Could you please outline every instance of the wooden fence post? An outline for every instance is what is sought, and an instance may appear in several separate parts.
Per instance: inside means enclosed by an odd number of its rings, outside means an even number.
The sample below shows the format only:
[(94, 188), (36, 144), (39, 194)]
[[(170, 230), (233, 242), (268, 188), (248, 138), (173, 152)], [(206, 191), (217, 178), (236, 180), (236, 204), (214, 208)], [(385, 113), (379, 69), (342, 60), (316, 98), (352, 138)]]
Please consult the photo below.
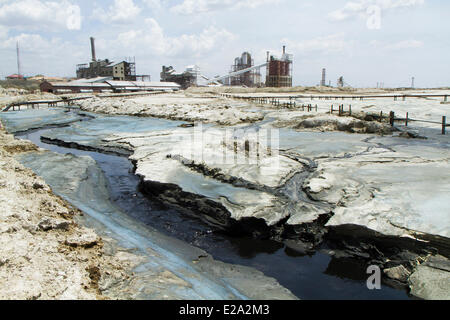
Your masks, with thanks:
[(446, 133), (446, 116), (443, 116), (442, 119), (442, 134), (445, 135)]
[(395, 114), (392, 110), (390, 113), (390, 125), (393, 126), (394, 126), (395, 116)]

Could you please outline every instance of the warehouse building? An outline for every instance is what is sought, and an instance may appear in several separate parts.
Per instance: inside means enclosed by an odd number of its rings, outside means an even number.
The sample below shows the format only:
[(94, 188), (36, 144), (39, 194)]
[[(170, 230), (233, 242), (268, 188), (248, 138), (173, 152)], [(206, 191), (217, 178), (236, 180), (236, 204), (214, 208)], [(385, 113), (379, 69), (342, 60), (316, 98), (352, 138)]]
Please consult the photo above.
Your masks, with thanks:
[(181, 87), (179, 84), (171, 82), (155, 82), (133, 81), (120, 81), (108, 80), (101, 82), (96, 82), (91, 79), (85, 81), (78, 80), (70, 82), (51, 82), (45, 81), (41, 83), (40, 88), (41, 92), (46, 92), (58, 94), (65, 93), (115, 93), (138, 92), (161, 91), (178, 91)]

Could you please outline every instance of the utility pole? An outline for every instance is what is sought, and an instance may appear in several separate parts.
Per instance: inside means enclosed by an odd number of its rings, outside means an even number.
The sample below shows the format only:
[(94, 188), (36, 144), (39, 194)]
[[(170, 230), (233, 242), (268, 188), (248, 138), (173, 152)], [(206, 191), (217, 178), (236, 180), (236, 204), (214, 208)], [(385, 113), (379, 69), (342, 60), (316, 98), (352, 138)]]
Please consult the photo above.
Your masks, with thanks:
[(414, 88), (415, 84), (414, 81), (415, 83), (415, 77), (412, 77), (412, 81), (411, 88)]

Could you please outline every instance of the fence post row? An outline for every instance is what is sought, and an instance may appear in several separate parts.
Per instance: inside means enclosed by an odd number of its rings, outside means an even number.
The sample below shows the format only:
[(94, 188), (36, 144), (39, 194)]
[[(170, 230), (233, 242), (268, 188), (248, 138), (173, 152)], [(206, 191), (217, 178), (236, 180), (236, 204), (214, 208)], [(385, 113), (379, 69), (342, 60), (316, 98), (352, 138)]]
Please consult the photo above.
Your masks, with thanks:
[(445, 135), (446, 133), (446, 116), (443, 116), (442, 119), (442, 134)]

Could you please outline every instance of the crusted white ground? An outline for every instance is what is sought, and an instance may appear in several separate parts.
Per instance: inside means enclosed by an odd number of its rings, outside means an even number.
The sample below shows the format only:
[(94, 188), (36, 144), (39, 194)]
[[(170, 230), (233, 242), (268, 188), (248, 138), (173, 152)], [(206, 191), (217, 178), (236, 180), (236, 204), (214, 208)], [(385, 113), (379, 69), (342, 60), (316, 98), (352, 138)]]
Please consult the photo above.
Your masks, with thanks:
[(211, 96), (199, 97), (190, 97), (180, 92), (175, 94), (166, 94), (153, 96), (130, 98), (95, 98), (79, 102), (82, 109), (87, 111), (110, 114), (121, 115), (149, 116), (177, 120), (181, 120), (215, 123), (227, 125), (232, 125), (240, 123), (260, 121), (265, 117), (259, 112), (255, 112), (249, 111), (249, 104)]
[(319, 160), (319, 165), (316, 173), (304, 185), (315, 199), (325, 201), (336, 206), (333, 216), (327, 225), (332, 226), (351, 224), (361, 225), (384, 234), (399, 236), (416, 232), (432, 234), (450, 238), (450, 219), (447, 213), (447, 208), (449, 204), (450, 184), (450, 176), (443, 173), (450, 171), (450, 149), (428, 148), (424, 147), (415, 149), (404, 146), (394, 146), (392, 151), (376, 147), (366, 154), (340, 159), (327, 159)]
[(51, 100), (56, 99), (55, 95), (48, 93), (39, 93), (41, 92), (33, 93), (29, 93), (28, 91), (21, 89), (17, 89), (11, 88), (7, 89), (0, 87), (0, 111), (9, 104), (16, 102), (34, 101), (41, 100)]
[[(288, 290), (280, 286), (276, 280), (265, 276), (260, 272), (250, 268), (222, 263), (214, 260), (206, 252), (142, 227), (117, 209), (111, 204), (101, 171), (91, 157), (77, 157), (73, 155), (60, 155), (38, 149), (28, 141), (15, 140), (13, 136), (0, 132), (0, 299), (215, 299), (237, 299), (244, 296), (253, 299), (297, 299)], [(41, 172), (63, 196), (80, 204), (87, 213), (82, 218), (80, 212), (55, 195), (43, 179), (21, 165), (14, 157), (19, 157), (23, 162), (31, 161), (33, 169)], [(92, 229), (81, 226), (78, 221), (89, 224)]]
[(54, 195), (47, 184), (30, 170), (25, 168), (15, 160), (14, 155), (38, 149), (29, 142), (15, 140), (13, 136), (5, 134), (0, 128), (0, 299), (98, 299), (104, 298), (97, 289), (100, 279), (123, 282), (128, 277), (125, 271), (132, 265), (130, 257), (121, 260), (111, 256), (104, 255), (102, 239), (92, 230), (81, 226), (75, 223), (73, 217), (81, 213)]
[[(441, 174), (449, 169), (448, 137), (440, 135), (440, 126), (435, 124), (411, 122), (409, 128), (396, 124), (402, 130), (429, 137), (420, 144), (405, 138), (394, 138), (395, 142), (381, 141), (364, 141), (371, 135), (340, 136), (336, 138), (306, 137), (309, 143), (295, 142), (295, 136), (286, 134), (280, 138), (280, 144), (286, 152), (277, 158), (263, 157), (256, 163), (228, 164), (222, 160), (229, 156), (223, 154), (224, 147), (233, 154), (233, 143), (222, 143), (227, 134), (225, 129), (209, 130), (211, 138), (204, 142), (201, 149), (193, 139), (173, 143), (173, 138), (181, 133), (166, 132), (163, 138), (153, 134), (136, 136), (119, 136), (111, 139), (135, 151), (133, 158), (138, 161), (138, 173), (150, 180), (174, 183), (184, 177), (188, 169), (177, 159), (169, 159), (166, 155), (184, 155), (186, 150), (195, 150), (192, 156), (183, 156), (188, 160), (203, 164), (224, 174), (267, 187), (281, 186), (293, 173), (301, 171), (301, 157), (308, 157), (319, 164), (316, 174), (304, 184), (314, 197), (336, 206), (335, 214), (328, 225), (358, 224), (389, 235), (402, 235), (417, 232), (429, 233), (449, 238), (450, 222), (445, 213), (450, 200), (448, 194), (450, 183), (448, 175)], [(330, 104), (351, 103), (353, 112), (368, 111), (375, 113), (382, 111), (386, 114), (393, 109), (399, 117), (408, 111), (410, 118), (438, 121), (442, 115), (449, 115), (445, 104), (441, 104), (442, 98), (419, 99), (409, 98), (404, 101), (395, 101), (391, 98), (363, 100), (332, 101), (316, 100), (319, 112), (279, 109), (269, 105), (265, 106), (255, 105), (246, 107), (253, 112), (263, 115), (277, 127), (295, 128), (299, 131), (345, 131), (363, 133), (380, 133), (392, 136), (389, 124), (327, 114)], [(162, 112), (158, 116), (169, 117), (169, 113), (184, 114), (185, 120), (200, 120), (197, 103), (208, 109), (213, 100), (210, 93), (202, 94), (190, 89), (189, 93), (132, 99), (131, 110), (156, 106)], [(265, 192), (252, 196), (265, 206), (272, 202)], [(254, 206), (255, 210), (236, 211), (235, 217), (256, 214), (260, 207)], [(269, 215), (266, 220), (273, 224), (275, 220), (284, 217), (289, 213), (285, 212), (281, 214)], [(408, 91), (404, 94), (424, 93), (435, 94), (450, 93), (446, 91)], [(215, 101), (227, 101), (235, 109), (240, 100), (219, 99)], [(101, 111), (110, 112), (111, 107), (104, 101)], [(378, 147), (377, 143), (397, 144), (392, 147)], [(120, 110), (127, 109), (130, 105), (120, 106), (122, 102), (116, 102)], [(190, 192), (202, 189), (189, 185)], [(214, 195), (220, 200), (220, 193), (225, 191), (220, 189)], [(242, 205), (250, 203), (241, 197)], [(158, 170), (163, 162), (166, 170)], [(301, 210), (304, 217), (311, 212)], [(269, 122), (262, 127), (273, 128)], [(246, 153), (239, 148), (238, 156)], [(305, 221), (298, 215), (294, 220)], [(164, 103), (168, 111), (162, 111)], [(92, 106), (88, 109), (95, 111), (96, 107)], [(231, 124), (235, 123), (229, 120), (223, 122)], [(311, 103), (307, 98), (302, 103)], [(213, 122), (213, 117), (206, 122)], [(203, 155), (199, 161), (199, 153)]]
[[(449, 193), (450, 189), (449, 168), (450, 153), (448, 134), (442, 137), (439, 124), (411, 122), (408, 129), (397, 123), (397, 128), (416, 132), (429, 140), (406, 139), (397, 136), (379, 137), (372, 135), (339, 136), (332, 132), (337, 138), (308, 138), (308, 143), (293, 143), (294, 135), (287, 143), (281, 141), (281, 145), (286, 145), (285, 152), (299, 158), (306, 157), (317, 162), (318, 167), (314, 175), (305, 182), (304, 186), (314, 198), (330, 203), (336, 207), (328, 226), (352, 224), (360, 225), (387, 235), (404, 236), (416, 236), (424, 233), (449, 238), (450, 223), (447, 213), (450, 202)], [(101, 113), (143, 115), (191, 121), (200, 121), (233, 125), (243, 122), (253, 122), (263, 118), (275, 120), (277, 127), (296, 128), (300, 131), (332, 131), (351, 128), (362, 129), (352, 131), (365, 133), (370, 126), (381, 129), (373, 131), (385, 133), (387, 125), (374, 122), (364, 122), (362, 128), (355, 118), (326, 115), (331, 104), (352, 104), (352, 111), (356, 113), (361, 111), (386, 114), (393, 109), (400, 118), (408, 111), (410, 118), (439, 121), (443, 115), (449, 116), (447, 104), (441, 104), (441, 99), (408, 99), (404, 101), (395, 101), (391, 98), (359, 101), (330, 101), (301, 99), (297, 102), (318, 104), (319, 113), (295, 110), (277, 109), (271, 106), (252, 105), (229, 99), (216, 99), (208, 95), (197, 98), (181, 94), (144, 98), (89, 100), (83, 102), (83, 109)], [(195, 147), (195, 144), (178, 141), (187, 131), (174, 131), (155, 134), (121, 134), (106, 139), (105, 144), (116, 144), (134, 151), (133, 159), (137, 160), (137, 172), (149, 180), (178, 184), (187, 191), (204, 195), (222, 202), (231, 209), (237, 219), (243, 216), (263, 216), (270, 225), (288, 214), (271, 194), (261, 191), (238, 189), (211, 179), (189, 169), (177, 158), (166, 157), (180, 155), (197, 163), (196, 158), (187, 156), (183, 150)], [(284, 164), (278, 175), (264, 169), (264, 161), (271, 165), (270, 157), (256, 165), (217, 165), (214, 160), (222, 155), (216, 143), (207, 143), (204, 150), (207, 156), (203, 160), (204, 164), (211, 169), (220, 169), (223, 174), (237, 177), (267, 187), (280, 186), (293, 172), (289, 158), (276, 162)], [(289, 220), (298, 223), (314, 220), (317, 216), (310, 208)], [(417, 282), (419, 287), (427, 284), (426, 277), (418, 273)], [(444, 272), (443, 276), (448, 277), (448, 272)], [(220, 197), (226, 194), (228, 198)]]
[[(302, 164), (274, 151), (267, 153), (267, 146), (261, 147), (259, 160), (256, 154), (246, 156), (245, 147), (245, 138), (238, 138), (235, 152), (234, 140), (230, 138), (231, 132), (218, 128), (210, 128), (203, 132), (203, 139), (197, 139), (195, 129), (189, 128), (181, 128), (176, 130), (131, 134), (116, 134), (104, 139), (106, 145), (118, 146), (130, 149), (134, 154), (129, 158), (136, 161), (136, 173), (146, 180), (168, 184), (175, 184), (179, 186), (185, 191), (204, 196), (220, 203), (226, 207), (234, 219), (239, 220), (245, 217), (254, 217), (264, 219), (268, 225), (274, 225), (282, 219), (295, 213), (291, 207), (271, 193), (264, 191), (264, 187), (275, 188), (281, 186), (295, 173), (302, 171)], [(200, 165), (223, 176), (223, 181), (215, 179), (204, 172), (199, 172), (189, 167), (191, 165)], [(229, 182), (234, 178), (238, 178), (249, 185), (257, 186), (256, 191), (243, 187), (235, 187)], [(316, 216), (323, 212), (316, 210), (311, 206)], [(256, 140), (250, 140), (254, 151)], [(235, 161), (234, 154), (239, 154), (239, 159)], [(226, 161), (227, 153), (230, 158)]]

